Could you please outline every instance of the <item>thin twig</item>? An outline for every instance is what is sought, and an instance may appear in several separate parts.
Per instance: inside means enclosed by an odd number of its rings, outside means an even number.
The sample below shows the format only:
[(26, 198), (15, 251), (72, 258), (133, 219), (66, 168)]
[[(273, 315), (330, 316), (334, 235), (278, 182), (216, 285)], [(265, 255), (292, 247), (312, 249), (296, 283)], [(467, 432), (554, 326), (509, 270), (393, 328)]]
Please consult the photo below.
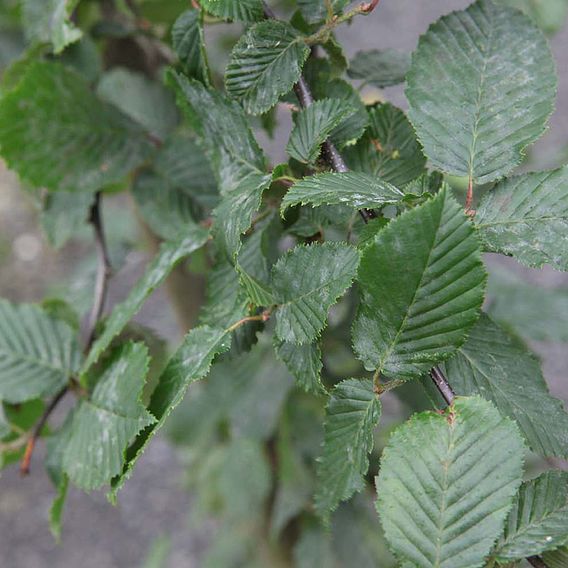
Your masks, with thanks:
[(455, 393), (442, 372), (439, 367), (434, 367), (430, 372), (430, 376), (441, 395), (449, 406), (453, 403), (455, 397)]
[(538, 568), (548, 568), (548, 567), (541, 557), (537, 556), (531, 556), (526, 559), (533, 567)]
[(97, 271), (93, 303), (89, 317), (87, 327), (85, 343), (85, 352), (88, 352), (94, 341), (97, 325), (103, 311), (107, 293), (108, 285), (108, 280), (111, 274), (111, 264), (106, 240), (101, 212), (101, 193), (97, 192), (94, 203), (91, 208), (91, 212), (89, 221), (92, 225), (94, 230), (95, 242), (97, 257)]
[(28, 441), (26, 447), (20, 468), (20, 473), (23, 475), (28, 475), (30, 471), (30, 465), (33, 452), (37, 440), (41, 435), (41, 433), (49, 418), (52, 413), (69, 390), (70, 389), (66, 386), (51, 401), (36, 424)]
[(226, 332), (229, 333), (234, 331), (238, 328), (247, 323), (252, 322), (265, 322), (269, 320), (271, 315), (271, 310), (265, 310), (262, 314), (254, 316), (245, 317), (235, 323), (228, 328), (227, 328)]
[[(89, 222), (93, 225), (97, 255), (97, 272), (93, 303), (87, 326), (85, 345), (85, 352), (89, 351), (93, 343), (98, 322), (102, 314), (106, 297), (109, 277), (112, 272), (101, 212), (101, 195), (98, 191), (95, 196), (95, 200), (91, 208)], [(27, 442), (20, 468), (21, 475), (29, 474), (32, 456), (37, 441), (50, 416), (73, 385), (73, 380), (58, 392), (49, 404), (35, 426)]]

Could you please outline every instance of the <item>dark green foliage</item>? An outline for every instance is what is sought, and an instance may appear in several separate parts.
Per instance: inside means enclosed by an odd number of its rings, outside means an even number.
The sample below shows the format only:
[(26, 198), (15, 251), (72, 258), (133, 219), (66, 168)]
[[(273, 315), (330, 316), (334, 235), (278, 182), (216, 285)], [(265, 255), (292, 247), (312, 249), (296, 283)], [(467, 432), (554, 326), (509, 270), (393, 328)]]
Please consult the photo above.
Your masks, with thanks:
[[(38, 306), (0, 300), (0, 466), (21, 460), (24, 473), (42, 456), (55, 490), (49, 525), (59, 539), (68, 488), (107, 489), (113, 502), (156, 435), (166, 435), (182, 452), (195, 520), (216, 516), (218, 531), (198, 564), (205, 568), (312, 567), (402, 568), (520, 568), (525, 561), (566, 568), (568, 548), (568, 478), (553, 469), (522, 481), (568, 457), (568, 415), (561, 400), (551, 395), (537, 360), (514, 333), (528, 339), (567, 341), (568, 294), (564, 286), (548, 291), (506, 275), (491, 263), (487, 292), (483, 252), (507, 255), (530, 267), (568, 270), (568, 168), (511, 175), (527, 148), (545, 131), (553, 103), (556, 81), (550, 49), (540, 28), (552, 33), (566, 11), (565, 0), (480, 0), (433, 23), (412, 55), (380, 45), (347, 59), (336, 28), (388, 3), (337, 0), (235, 0), (163, 1), (11, 0), (0, 6), (0, 31), (13, 34), (0, 39), (0, 63), (4, 66), (0, 102), (0, 155), (32, 191), (48, 243), (78, 257), (83, 296), (92, 295), (90, 311), (67, 284)], [(107, 299), (109, 280), (137, 256), (146, 237), (156, 252), (128, 292), (121, 283)], [(181, 342), (168, 351), (161, 333), (173, 311), (162, 304), (167, 294), (179, 325)], [(388, 101), (391, 86), (406, 82), (408, 114)], [(165, 285), (144, 327), (136, 320), (150, 294)], [(264, 147), (267, 135), (288, 154), (278, 164)], [(215, 35), (208, 25), (236, 21)], [(46, 453), (32, 452), (44, 436)]]

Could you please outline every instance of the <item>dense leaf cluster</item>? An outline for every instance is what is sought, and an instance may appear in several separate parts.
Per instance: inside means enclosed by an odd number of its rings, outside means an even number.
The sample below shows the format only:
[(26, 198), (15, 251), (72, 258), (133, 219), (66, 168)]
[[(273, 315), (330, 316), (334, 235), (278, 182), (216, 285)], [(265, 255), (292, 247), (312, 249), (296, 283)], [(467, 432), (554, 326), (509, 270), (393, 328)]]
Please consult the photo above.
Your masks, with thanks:
[[(360, 52), (349, 62), (333, 34), (336, 26), (372, 11), (376, 3), (296, 0), (290, 21), (277, 20), (262, 0), (201, 0), (185, 11), (159, 9), (155, 0), (139, 3), (24, 0), (19, 5), (7, 3), (3, 16), (21, 24), (25, 49), (4, 73), (0, 103), (0, 152), (7, 165), (42, 196), (42, 225), (51, 244), (62, 247), (88, 220), (93, 226), (100, 256), (93, 305), (82, 341), (75, 309), (61, 301), (32, 305), (0, 301), (0, 429), (2, 464), (23, 458), (27, 470), (36, 439), (47, 435), (46, 467), (59, 492), (52, 510), (52, 527), (58, 535), (68, 483), (88, 491), (108, 486), (113, 501), (155, 434), (164, 428), (175, 442), (190, 448), (190, 479), (199, 490), (196, 510), (221, 518), (221, 528), (204, 566), (386, 566), (463, 568), (509, 566), (536, 556), (549, 567), (566, 566), (568, 550), (568, 476), (553, 469), (525, 481), (527, 454), (568, 460), (568, 416), (561, 401), (550, 395), (537, 360), (518, 337), (566, 340), (566, 290), (547, 295), (494, 273), (488, 281), (483, 252), (509, 255), (525, 265), (568, 271), (568, 168), (515, 174), (528, 146), (543, 134), (554, 105), (556, 76), (544, 31), (553, 32), (566, 9), (562, 0), (539, 2), (481, 0), (432, 24), (412, 55), (389, 49)], [(207, 290), (198, 319), (163, 365), (142, 332), (133, 337), (131, 322), (150, 294), (188, 261), (207, 276)], [(118, 191), (130, 194), (140, 222), (162, 245), (126, 298), (101, 318), (109, 269), (100, 201)], [(242, 22), (245, 31), (234, 45), (222, 78), (209, 60), (203, 27), (219, 20)], [(254, 133), (262, 127), (271, 135), (282, 112), (293, 113), (286, 163), (271, 165)], [(382, 99), (370, 103), (346, 77), (362, 88), (406, 84), (409, 114)], [(390, 432), (382, 396), (393, 389), (413, 415)], [(76, 399), (61, 428), (48, 427), (51, 412), (68, 392)], [(117, 57), (125, 44), (133, 49), (131, 62)], [(380, 525), (365, 501), (374, 493)], [(185, 272), (187, 296), (196, 269)], [(526, 300), (520, 310), (511, 299), (514, 294)], [(540, 326), (534, 311), (551, 317)]]

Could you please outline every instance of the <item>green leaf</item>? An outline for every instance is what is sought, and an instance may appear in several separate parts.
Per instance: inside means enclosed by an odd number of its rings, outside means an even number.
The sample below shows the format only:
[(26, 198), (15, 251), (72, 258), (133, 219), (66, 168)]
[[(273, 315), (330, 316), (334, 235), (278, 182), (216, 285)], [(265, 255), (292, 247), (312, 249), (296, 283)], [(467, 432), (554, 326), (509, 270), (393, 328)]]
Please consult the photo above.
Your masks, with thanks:
[(75, 42), (82, 37), (82, 32), (71, 22), (70, 17), (80, 0), (22, 0), (22, 17), (26, 38), (31, 42), (52, 43), (55, 55), (62, 52), (66, 46)]
[(244, 317), (248, 314), (246, 297), (239, 288), (239, 275), (236, 271), (234, 265), (226, 255), (219, 255), (208, 277), (206, 299), (200, 318), (200, 323), (212, 326), (222, 326), (228, 321), (235, 321)]
[(115, 352), (111, 361), (98, 381), (89, 400), (82, 400), (73, 418), (71, 436), (63, 456), (63, 467), (72, 482), (82, 489), (89, 490), (96, 489), (110, 482), (112, 478), (121, 472), (124, 461), (125, 450), (137, 434), (144, 428), (154, 423), (155, 419), (139, 402), (148, 368), (149, 359), (146, 347), (141, 344), (129, 343)]
[(79, 75), (58, 63), (36, 62), (29, 65), (24, 76), (15, 88), (5, 94), (0, 103), (0, 142), (2, 155), (10, 167), (18, 171), (22, 179), (37, 187), (46, 187), (53, 190), (89, 192), (119, 181), (151, 155), (152, 146), (145, 131), (139, 126), (112, 106), (99, 100)]
[(290, 523), (302, 513), (310, 505), (312, 493), (312, 482), (311, 473), (302, 456), (295, 446), (292, 431), (290, 417), (285, 413), (278, 428), (276, 450), (276, 462), (278, 483), (275, 493), (270, 522), (270, 535), (271, 539), (277, 539)]
[(314, 244), (310, 246), (298, 246), (279, 259), (272, 272), (274, 295), (279, 306), (276, 315), (276, 335), (281, 340), (300, 344), (313, 341), (325, 327), (328, 310), (347, 289), (351, 284), (356, 274), (359, 261), (359, 255), (356, 249), (348, 245), (330, 242), (322, 244)]
[(272, 20), (258, 23), (249, 29), (241, 38), (232, 51), (225, 75), (225, 84), (228, 93), (242, 104), (247, 112), (253, 114), (262, 114), (275, 105), (281, 96), (289, 92), (300, 77), (303, 65), (309, 54), (309, 49), (293, 27), (284, 22)]
[(152, 167), (153, 171), (162, 178), (170, 185), (188, 195), (205, 210), (209, 210), (217, 204), (219, 199), (217, 182), (206, 157), (193, 138), (181, 133), (177, 133), (173, 136), (169, 137), (158, 153)]
[(263, 10), (261, 0), (200, 0), (200, 4), (204, 10), (218, 17), (228, 20), (234, 20), (246, 22), (254, 22), (263, 18)]
[(83, 366), (83, 373), (99, 359), (100, 355), (106, 350), (115, 336), (121, 332), (124, 327), (139, 310), (145, 300), (165, 279), (178, 262), (205, 244), (208, 237), (208, 231), (200, 227), (196, 227), (188, 230), (186, 238), (180, 241), (163, 244), (159, 252), (147, 268), (143, 276), (132, 289), (126, 299), (120, 304), (114, 307), (111, 315), (106, 323), (103, 333), (95, 341)]
[(293, 549), (294, 563), (294, 568), (312, 568), (319, 565), (327, 567), (335, 567), (335, 558), (330, 535), (322, 526), (315, 525), (307, 529), (303, 530)]
[(40, 223), (50, 245), (56, 248), (60, 248), (79, 231), (84, 227), (89, 215), (90, 210), (94, 197), (92, 193), (88, 192), (79, 193), (62, 191), (47, 194), (40, 217)]
[(338, 41), (334, 35), (330, 34), (328, 41), (321, 45), (327, 56), (331, 69), (332, 76), (341, 76), (347, 70), (349, 63), (344, 52), (343, 47)]
[(471, 223), (453, 197), (444, 189), (433, 199), (391, 221), (364, 250), (358, 276), (361, 292), (361, 301), (353, 329), (353, 347), (368, 370), (376, 369), (385, 375), (403, 378), (416, 378), (439, 362), (450, 357), (464, 341), (469, 330), (477, 319), (482, 305), (485, 277), (478, 240)]
[(379, 422), (381, 411), (381, 404), (373, 389), (373, 384), (371, 380), (348, 379), (338, 384), (332, 392), (326, 409), (325, 438), (322, 457), (318, 461), (317, 471), (318, 485), (315, 498), (316, 508), (321, 515), (327, 518), (332, 511), (336, 509), (340, 502), (349, 498), (364, 487), (364, 478), (369, 466), (368, 456), (373, 447), (373, 430)]
[(314, 163), (320, 155), (321, 145), (336, 127), (347, 118), (355, 113), (356, 109), (344, 101), (337, 99), (325, 99), (312, 104), (296, 114), (294, 127), (287, 147), (287, 152), (292, 158), (305, 163)]
[(219, 180), (221, 193), (227, 193), (236, 187), (246, 177), (252, 173), (257, 174), (265, 172), (265, 158), (252, 133), (243, 110), (237, 103), (226, 98), (218, 92), (207, 90), (201, 83), (188, 79), (181, 74), (171, 73), (170, 77), (178, 96), (178, 100), (199, 137), (211, 164), (211, 168)]
[(539, 27), (548, 34), (553, 34), (559, 31), (565, 22), (568, 11), (568, 2), (565, 0), (546, 0), (542, 1), (528, 0), (497, 0), (497, 3), (505, 4), (514, 8), (517, 8), (523, 11), (532, 18)]
[(456, 399), (453, 405), (443, 414), (429, 411), (417, 414), (393, 432), (382, 456), (380, 472), (376, 480), (378, 497), (377, 508), (388, 542), (403, 565), (424, 568), (476, 568), (481, 567), (502, 527), (522, 478), (522, 469), (525, 449), (514, 423), (500, 415), (492, 404), (477, 397)]
[(548, 264), (557, 269), (568, 271), (568, 241), (566, 236), (568, 231), (568, 166), (555, 170), (526, 174), (505, 179), (485, 195), (480, 204), (475, 219), (482, 238), (488, 250), (513, 256), (527, 266), (538, 267)]
[(98, 85), (97, 92), (100, 98), (114, 105), (124, 113), (142, 126), (153, 135), (162, 140), (175, 128), (178, 122), (178, 114), (173, 95), (160, 83), (152, 80), (140, 73), (123, 68), (114, 68), (104, 73)]
[[(297, 4), (303, 16), (308, 23), (317, 23), (326, 20), (328, 16), (328, 9), (326, 4), (326, 0), (297, 0)], [(335, 14), (343, 10), (350, 2), (350, 0), (331, 0), (331, 6), (334, 14)]]
[(369, 123), (369, 119), (365, 105), (361, 99), (360, 94), (354, 89), (352, 85), (341, 79), (335, 79), (328, 81), (320, 79), (314, 86), (313, 91), (317, 99), (326, 99), (331, 98), (343, 100), (346, 103), (355, 108), (357, 112), (345, 120), (336, 127), (331, 134), (331, 141), (341, 149), (351, 146), (363, 135)]
[[(425, 175), (425, 167), (426, 161), (416, 137), (415, 131), (404, 113), (399, 109), (388, 103), (382, 103), (368, 109), (368, 116), (370, 123), (366, 133), (355, 145), (346, 149), (344, 155), (347, 163), (352, 170), (364, 172), (380, 178), (401, 188)], [(413, 192), (404, 187), (405, 193)]]
[(568, 459), (568, 416), (561, 401), (550, 395), (539, 364), (535, 357), (529, 353), (521, 342), (508, 335), (487, 317), (483, 316), (471, 332), (468, 340), (451, 360), (445, 365), (448, 378), (456, 393), (463, 395), (477, 394), (492, 401), (503, 414), (516, 420), (529, 445), (534, 451), (546, 456), (555, 456)]
[(152, 438), (162, 426), (171, 413), (182, 400), (189, 385), (197, 380), (204, 378), (208, 373), (214, 358), (219, 354), (228, 350), (230, 346), (230, 336), (225, 329), (206, 326), (201, 326), (191, 330), (166, 366), (152, 395), (148, 409), (157, 421), (153, 425), (142, 432), (128, 450), (125, 466), (118, 476), (113, 480), (110, 497), (114, 500), (117, 493), (131, 475), (137, 461)]
[(52, 503), (49, 512), (49, 526), (52, 534), (57, 543), (60, 543), (61, 539), (63, 514), (64, 506), (66, 501), (69, 482), (68, 477), (65, 475), (61, 483), (57, 488), (57, 492), (56, 497)]
[(292, 186), (282, 200), (281, 209), (282, 214), (288, 207), (300, 204), (305, 205), (309, 204), (313, 206), (345, 204), (355, 208), (379, 208), (385, 205), (400, 203), (404, 196), (402, 192), (389, 183), (368, 174), (356, 172), (347, 172), (343, 173), (324, 173), (306, 177)]
[(4, 300), (0, 300), (0, 400), (14, 404), (37, 398), (41, 398), (53, 395), (66, 385), (73, 374), (77, 372), (80, 362), (81, 356), (75, 335), (67, 324), (53, 319), (38, 307), (24, 304), (14, 305)]
[(300, 345), (283, 341), (275, 341), (274, 345), (277, 357), (285, 364), (289, 371), (295, 378), (298, 386), (307, 392), (320, 395), (326, 392), (321, 380), (321, 373), (323, 366), (321, 349), (317, 342)]
[(253, 215), (260, 207), (263, 193), (271, 183), (271, 175), (253, 174), (244, 179), (242, 183), (222, 198), (221, 202), (213, 212), (214, 223), (212, 232), (221, 250), (231, 259), (236, 255), (241, 245), (241, 237), (251, 226)]
[(536, 478), (524, 483), (515, 498), (512, 509), (505, 525), (505, 532), (498, 543), (493, 554), (499, 561), (505, 562), (536, 555), (549, 550), (554, 550), (568, 541), (568, 473), (557, 471), (548, 471)]
[(406, 94), (410, 105), (409, 115), (432, 166), (446, 173), (469, 177), (476, 183), (486, 183), (504, 176), (521, 162), (524, 148), (542, 135), (553, 108), (556, 86), (554, 64), (545, 37), (525, 15), (513, 9), (495, 4), (490, 0), (479, 0), (464, 11), (455, 12), (443, 17), (421, 37), (408, 74)]
[(568, 565), (568, 546), (564, 546), (558, 550), (544, 553), (542, 558), (548, 568), (566, 568)]
[(167, 240), (174, 241), (180, 241), (191, 227), (195, 228), (196, 206), (192, 198), (186, 193), (172, 186), (167, 180), (149, 171), (145, 171), (138, 174), (132, 189), (132, 193), (142, 216), (152, 231), (157, 235)]
[[(265, 342), (260, 342), (250, 353), (243, 355), (242, 359), (253, 359), (258, 351), (262, 355), (257, 360), (257, 365), (253, 366), (245, 378), (238, 386), (229, 403), (228, 420), (232, 436), (245, 438), (252, 440), (266, 441), (272, 438), (278, 426), (283, 406), (293, 385), (293, 380), (284, 365), (275, 359), (271, 346)], [(231, 367), (230, 375), (234, 378), (234, 363)]]
[(416, 137), (414, 130), (404, 113), (399, 109), (388, 103), (384, 103), (371, 108), (369, 112), (370, 124), (368, 134), (371, 138), (372, 151), (376, 151), (376, 161), (373, 165), (373, 173), (398, 187), (402, 187), (419, 177), (425, 170), (426, 161)]
[(243, 288), (252, 304), (258, 307), (272, 306), (275, 302), (272, 293), (267, 284), (249, 274), (241, 267), (237, 264), (237, 270), (239, 274), (239, 279), (241, 287)]
[(407, 73), (410, 67), (410, 56), (408, 53), (392, 49), (359, 51), (351, 61), (348, 71), (348, 76), (353, 79), (363, 80), (365, 84), (369, 84), (377, 87), (382, 88), (394, 85), (404, 82)]
[(65, 473), (63, 467), (63, 461), (65, 450), (71, 437), (74, 414), (74, 409), (67, 416), (63, 425), (57, 432), (49, 437), (46, 442), (46, 447), (47, 455), (45, 461), (46, 469), (50, 478), (56, 489), (56, 494), (49, 511), (49, 522), (50, 530), (55, 540), (59, 545), (61, 539), (62, 527), (63, 513), (68, 491), (69, 479)]
[(182, 13), (173, 25), (172, 32), (172, 40), (174, 49), (178, 55), (185, 71), (188, 76), (198, 80), (208, 86), (210, 85), (209, 72), (204, 40), (202, 14), (199, 10), (191, 9)]
[(568, 286), (553, 288), (532, 285), (513, 275), (500, 270), (492, 269), (489, 276), (488, 295), (490, 299), (487, 311), (490, 316), (506, 328), (513, 329), (515, 333), (527, 338), (541, 341), (568, 342)]

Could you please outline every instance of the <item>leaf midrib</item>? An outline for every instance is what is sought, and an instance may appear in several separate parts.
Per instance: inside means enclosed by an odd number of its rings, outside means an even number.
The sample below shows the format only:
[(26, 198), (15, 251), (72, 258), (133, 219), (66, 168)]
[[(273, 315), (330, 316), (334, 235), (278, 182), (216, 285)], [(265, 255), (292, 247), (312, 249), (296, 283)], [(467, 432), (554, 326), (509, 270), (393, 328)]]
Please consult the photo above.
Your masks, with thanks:
[[(480, 73), (480, 82), (478, 86), (478, 93), (475, 112), (474, 114), (475, 118), (472, 133), (472, 142), (469, 159), (468, 170), (469, 179), (473, 181), (474, 163), (474, 158), (476, 154), (476, 148), (479, 123), (482, 117), (482, 102), (484, 95), (484, 88), (486, 80), (486, 73), (489, 59), (490, 59), (489, 55), (493, 50), (492, 45), (495, 25), (491, 20), (487, 45), (488, 47), (487, 51), (482, 53), (484, 57), (483, 66)], [(480, 48), (476, 45), (478, 49)]]

